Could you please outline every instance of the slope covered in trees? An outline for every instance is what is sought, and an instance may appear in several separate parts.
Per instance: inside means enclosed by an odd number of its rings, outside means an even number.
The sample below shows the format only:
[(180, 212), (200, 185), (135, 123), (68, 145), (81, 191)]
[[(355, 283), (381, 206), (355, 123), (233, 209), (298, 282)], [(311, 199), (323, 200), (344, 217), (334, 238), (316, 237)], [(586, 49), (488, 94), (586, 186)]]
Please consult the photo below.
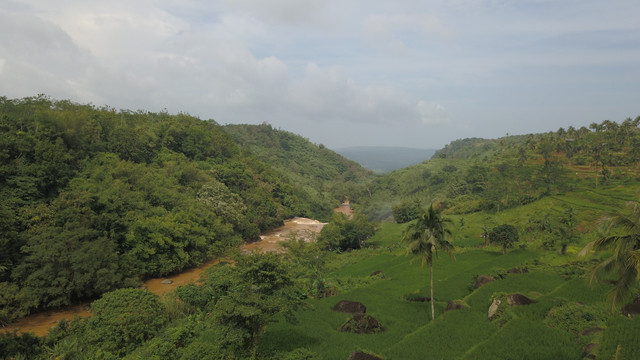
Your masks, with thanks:
[(372, 172), (349, 160), (322, 145), (315, 145), (305, 138), (287, 131), (275, 129), (270, 125), (264, 123), (260, 125), (227, 125), (223, 127), (240, 146), (248, 149), (261, 160), (271, 165), (289, 178), (292, 183), (311, 196), (315, 215), (328, 222), (331, 214), (325, 211), (321, 217), (318, 210), (335, 207), (347, 197), (353, 201), (358, 202), (357, 194), (362, 192), (363, 185), (375, 177)]
[(543, 134), (508, 136), (493, 140), (474, 138), (454, 141), (436, 153), (432, 160), (388, 174), (376, 180), (371, 186), (366, 208), (370, 217), (380, 219), (391, 219), (393, 207), (407, 208), (417, 199), (425, 205), (435, 200), (445, 203), (451, 213), (470, 213), (478, 211), (498, 211), (526, 204), (540, 198), (578, 189), (595, 189), (638, 180), (640, 165), (640, 117), (633, 119), (627, 119), (620, 123), (607, 121), (578, 129), (571, 127)]
[(0, 323), (36, 310), (66, 305), (81, 299), (92, 298), (119, 287), (136, 285), (141, 278), (169, 274), (200, 263), (245, 239), (255, 240), (260, 232), (282, 224), (283, 219), (299, 215), (316, 216), (330, 211), (330, 204), (319, 203), (278, 171), (241, 148), (213, 120), (203, 121), (187, 115), (124, 111), (52, 100), (44, 96), (15, 100), (0, 97), (0, 252)]

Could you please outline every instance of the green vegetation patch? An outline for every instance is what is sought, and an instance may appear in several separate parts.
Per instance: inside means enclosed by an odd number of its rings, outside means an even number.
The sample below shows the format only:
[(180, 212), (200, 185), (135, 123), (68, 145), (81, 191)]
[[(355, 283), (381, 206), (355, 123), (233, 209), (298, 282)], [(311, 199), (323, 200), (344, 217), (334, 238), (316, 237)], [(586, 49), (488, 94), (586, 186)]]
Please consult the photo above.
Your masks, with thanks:
[(538, 322), (523, 318), (512, 320), (487, 340), (470, 349), (461, 359), (522, 359), (526, 360), (543, 359), (582, 359), (582, 348), (575, 341), (573, 335), (560, 329), (550, 328)]
[(488, 321), (485, 314), (465, 309), (463, 310), (450, 311), (437, 318), (434, 322), (428, 324), (407, 335), (397, 345), (392, 347), (385, 352), (389, 359), (451, 359), (460, 358), (467, 350), (475, 345), (488, 339), (499, 328), (492, 323)]
[(602, 341), (598, 353), (598, 358), (607, 359), (631, 360), (640, 358), (640, 343), (638, 340), (638, 334), (640, 334), (640, 317), (626, 318), (621, 316), (617, 316), (609, 320), (607, 327), (603, 334)]

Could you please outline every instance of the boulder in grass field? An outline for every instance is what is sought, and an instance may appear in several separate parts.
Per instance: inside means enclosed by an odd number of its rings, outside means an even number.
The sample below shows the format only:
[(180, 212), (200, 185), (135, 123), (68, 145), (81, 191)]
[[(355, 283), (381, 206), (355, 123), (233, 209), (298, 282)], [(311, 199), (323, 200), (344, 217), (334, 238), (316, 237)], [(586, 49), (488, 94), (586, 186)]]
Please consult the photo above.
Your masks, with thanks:
[(631, 303), (624, 306), (621, 310), (622, 314), (626, 316), (630, 316), (632, 317), (636, 315), (640, 314), (640, 297), (637, 297), (634, 302)]
[(350, 354), (348, 360), (383, 360), (383, 359), (377, 356), (363, 352), (357, 351), (355, 351)]
[(345, 300), (340, 300), (332, 309), (333, 311), (349, 313), (353, 314), (360, 313), (366, 313), (366, 306), (360, 302)]
[(479, 275), (476, 280), (475, 287), (476, 289), (480, 287), (489, 282), (494, 281), (494, 278), (492, 277), (487, 276), (483, 275)]
[(466, 309), (465, 308), (467, 307), (465, 305), (461, 303), (454, 300), (450, 300), (447, 305), (445, 309), (445, 311)]
[(379, 321), (372, 316), (367, 314), (361, 313), (357, 313), (350, 319), (341, 326), (339, 330), (341, 332), (348, 332), (362, 334), (369, 334), (383, 332), (386, 330)]
[(511, 294), (507, 296), (507, 301), (511, 307), (512, 306), (529, 305), (536, 302), (535, 300), (531, 299), (524, 295), (515, 293), (517, 294)]

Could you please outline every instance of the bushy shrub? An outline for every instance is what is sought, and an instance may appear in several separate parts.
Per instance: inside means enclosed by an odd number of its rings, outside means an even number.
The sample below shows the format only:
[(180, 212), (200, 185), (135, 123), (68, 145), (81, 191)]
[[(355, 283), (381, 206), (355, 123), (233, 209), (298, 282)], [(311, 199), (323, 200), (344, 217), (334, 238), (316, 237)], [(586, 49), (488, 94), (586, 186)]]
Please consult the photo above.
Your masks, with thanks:
[(406, 223), (411, 221), (415, 219), (419, 216), (421, 206), (419, 201), (405, 201), (397, 205), (392, 207), (392, 213), (395, 221), (399, 224)]
[(592, 327), (602, 325), (605, 318), (606, 318), (603, 313), (587, 305), (572, 302), (564, 304), (561, 306), (552, 308), (544, 321), (544, 324), (551, 327), (558, 328), (570, 332), (577, 336), (582, 331)]
[(496, 227), (491, 230), (488, 234), (489, 242), (499, 244), (502, 248), (503, 255), (505, 254), (507, 248), (513, 247), (514, 243), (518, 241), (519, 237), (517, 229), (512, 225), (508, 224), (504, 224)]
[(337, 250), (344, 251), (350, 249), (359, 249), (364, 245), (365, 241), (375, 234), (375, 228), (374, 224), (368, 221), (364, 216), (357, 214), (351, 219), (341, 213), (335, 213), (332, 218), (331, 222), (323, 228), (318, 238), (321, 247), (327, 250)]
[(93, 316), (87, 319), (84, 325), (84, 338), (99, 349), (112, 353), (117, 356), (124, 355), (155, 335), (158, 330), (164, 325), (167, 319), (165, 308), (158, 296), (146, 290), (140, 289), (120, 289), (105, 294), (101, 299), (95, 301), (92, 305)]
[(2, 358), (13, 359), (23, 358), (28, 359), (37, 357), (42, 351), (41, 345), (42, 343), (41, 339), (30, 333), (18, 334), (16, 330), (13, 332), (8, 332), (0, 331), (0, 355)]

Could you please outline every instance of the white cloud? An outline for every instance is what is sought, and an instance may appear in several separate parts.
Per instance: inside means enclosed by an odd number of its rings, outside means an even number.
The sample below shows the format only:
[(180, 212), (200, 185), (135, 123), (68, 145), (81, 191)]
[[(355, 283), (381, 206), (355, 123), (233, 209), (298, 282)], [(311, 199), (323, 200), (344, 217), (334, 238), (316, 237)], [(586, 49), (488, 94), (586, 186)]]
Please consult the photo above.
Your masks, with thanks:
[(448, 123), (450, 120), (448, 112), (446, 110), (442, 105), (435, 103), (428, 104), (420, 100), (416, 106), (417, 110), (421, 117), (421, 122), (426, 125), (442, 125)]
[(289, 97), (290, 107), (299, 112), (298, 116), (302, 116), (311, 120), (324, 122), (331, 121), (351, 122), (365, 124), (373, 124), (373, 123), (398, 125), (403, 124), (409, 126), (422, 123), (431, 124), (424, 119), (432, 113), (427, 114), (428, 106), (410, 96), (390, 87), (376, 86), (360, 86), (352, 79), (347, 76), (338, 68), (323, 69), (311, 62), (307, 67), (305, 75), (302, 80), (294, 82), (289, 91)]
[(331, 1), (301, 0), (226, 0), (225, 3), (231, 11), (237, 12), (273, 25), (302, 26), (325, 24), (328, 20), (328, 15), (325, 10)]
[(450, 33), (435, 15), (426, 13), (424, 14), (370, 15), (363, 21), (363, 32), (371, 46), (385, 48), (392, 51), (403, 51), (407, 49), (406, 40), (416, 42), (429, 37), (435, 37), (439, 38), (448, 36)]
[(18, 11), (14, 11), (7, 9), (0, 9), (0, 52), (3, 56), (3, 70), (0, 74), (0, 89), (5, 95), (18, 97), (35, 95), (38, 93), (59, 94), (66, 97), (78, 97), (78, 92), (74, 85), (81, 81), (86, 74), (86, 70), (89, 65), (89, 53), (78, 47), (71, 37), (56, 25), (46, 20), (41, 19), (26, 12), (17, 7)]
[[(5, 21), (6, 29), (21, 33), (21, 46), (34, 47), (31, 51), (11, 48), (5, 52), (13, 54), (16, 74), (30, 78), (27, 88), (37, 87), (37, 83), (52, 84), (59, 89), (39, 87), (54, 97), (72, 96), (76, 100), (131, 109), (143, 108), (155, 111), (165, 108), (171, 111), (184, 111), (207, 117), (214, 117), (223, 122), (261, 122), (267, 120), (286, 127), (291, 124), (334, 121), (359, 123), (418, 124), (425, 118), (424, 109), (415, 105), (418, 100), (389, 86), (360, 85), (339, 67), (322, 67), (310, 61), (302, 74), (296, 75), (290, 71), (290, 67), (277, 56), (256, 57), (240, 39), (252, 36), (262, 25), (251, 24), (244, 18), (227, 14), (219, 17), (203, 31), (193, 31), (186, 23), (164, 11), (152, 7), (142, 17), (142, 8), (135, 5), (128, 9), (124, 2), (116, 2), (113, 7), (79, 5), (66, 9), (19, 13), (22, 25)], [(46, 54), (46, 63), (37, 60)], [(17, 96), (33, 95), (22, 92)], [(19, 18), (12, 14), (13, 21)]]
[(406, 134), (417, 128), (431, 131), (434, 139), (442, 142), (460, 135), (445, 136), (436, 132), (459, 128), (461, 122), (466, 121), (471, 135), (480, 128), (488, 132), (507, 123), (514, 127), (534, 124), (532, 112), (522, 112), (522, 105), (542, 102), (549, 113), (571, 114), (577, 121), (602, 121), (590, 113), (625, 112), (625, 116), (637, 117), (637, 99), (632, 99), (640, 90), (638, 36), (640, 29), (636, 17), (640, 7), (636, 0), (580, 1), (436, 0), (432, 1), (400, 0), (394, 2), (270, 0), (181, 1), (165, 0), (23, 0), (19, 2), (0, 1), (0, 96), (19, 97), (45, 93), (54, 97), (130, 109), (182, 111), (227, 123), (268, 121), (277, 126), (302, 132), (312, 128), (315, 135), (335, 133), (335, 126), (385, 132), (378, 139), (402, 144), (411, 135), (424, 141), (424, 133)]

